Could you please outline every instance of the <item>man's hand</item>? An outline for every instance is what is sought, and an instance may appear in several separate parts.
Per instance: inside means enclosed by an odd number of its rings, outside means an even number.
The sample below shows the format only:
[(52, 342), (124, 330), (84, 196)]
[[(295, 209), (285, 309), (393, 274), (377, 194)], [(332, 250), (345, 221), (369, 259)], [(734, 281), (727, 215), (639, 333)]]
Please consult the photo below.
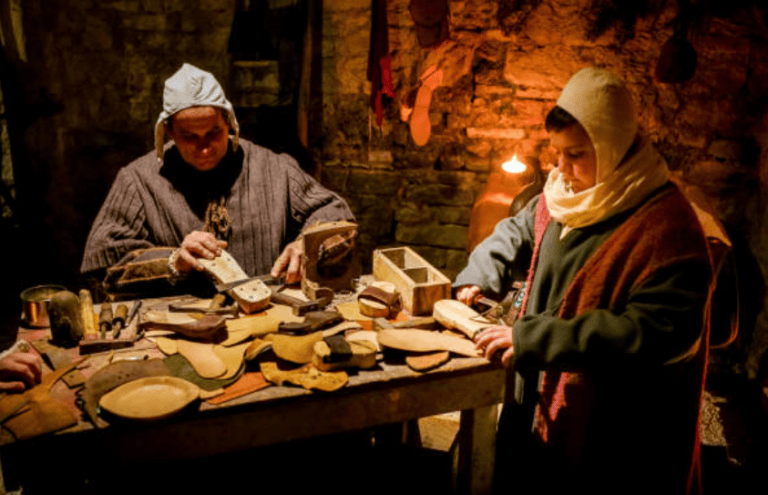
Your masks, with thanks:
[(513, 342), (512, 327), (506, 326), (491, 326), (481, 331), (475, 338), (476, 348), (483, 352), (483, 356), (489, 359), (498, 351), (504, 350), (501, 359), (502, 363), (507, 366), (514, 353)]
[(13, 392), (23, 392), (28, 385), (30, 388), (41, 381), (42, 367), (42, 361), (36, 353), (14, 352), (0, 360), (0, 391)]
[(480, 287), (475, 285), (466, 285), (459, 288), (456, 294), (456, 299), (470, 307), (474, 304), (475, 300), (482, 296)]
[(227, 247), (227, 242), (223, 241), (217, 240), (213, 234), (206, 232), (194, 231), (187, 235), (181, 245), (175, 260), (175, 267), (181, 273), (187, 273), (192, 270), (204, 271), (204, 267), (196, 259), (200, 258), (213, 259), (221, 254), (221, 250)]
[(301, 238), (287, 245), (284, 250), (277, 259), (274, 264), (270, 274), (272, 277), (277, 278), (285, 274), (286, 283), (290, 284), (300, 281), (302, 276), (301, 269), (303, 249)]

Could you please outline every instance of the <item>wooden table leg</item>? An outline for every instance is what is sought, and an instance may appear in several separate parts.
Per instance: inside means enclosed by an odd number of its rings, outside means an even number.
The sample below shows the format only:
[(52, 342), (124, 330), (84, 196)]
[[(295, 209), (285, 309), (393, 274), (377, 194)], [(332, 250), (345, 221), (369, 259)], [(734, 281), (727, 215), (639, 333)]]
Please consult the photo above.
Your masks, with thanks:
[(475, 409), (462, 411), (460, 421), (457, 484), (457, 493), (478, 495), (492, 493), (496, 443), (496, 436), (498, 413), (497, 404)]

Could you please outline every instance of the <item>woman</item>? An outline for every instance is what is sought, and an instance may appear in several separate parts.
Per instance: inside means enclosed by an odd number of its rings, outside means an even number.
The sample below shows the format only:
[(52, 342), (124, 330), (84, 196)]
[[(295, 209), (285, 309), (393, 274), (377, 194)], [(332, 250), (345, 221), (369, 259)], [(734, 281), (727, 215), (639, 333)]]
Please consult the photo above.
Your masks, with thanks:
[[(631, 96), (621, 79), (605, 69), (586, 68), (573, 75), (546, 120), (552, 146), (558, 156), (558, 167), (549, 174), (543, 193), (516, 216), (500, 222), (492, 235), (477, 247), (454, 283), (457, 299), (470, 305), (479, 294), (500, 295), (510, 282), (528, 272), (520, 319), (511, 326), (494, 326), (482, 332), (475, 343), (487, 358), (498, 354), (519, 373), (515, 392), (517, 403), (506, 404), (499, 433), (498, 471), (515, 480), (520, 493), (585, 489), (587, 493), (686, 493), (696, 484), (698, 416), (706, 351), (705, 311), (712, 279), (706, 241), (691, 206), (669, 179), (667, 164), (639, 132)], [(507, 448), (518, 451), (511, 460), (501, 456)]]

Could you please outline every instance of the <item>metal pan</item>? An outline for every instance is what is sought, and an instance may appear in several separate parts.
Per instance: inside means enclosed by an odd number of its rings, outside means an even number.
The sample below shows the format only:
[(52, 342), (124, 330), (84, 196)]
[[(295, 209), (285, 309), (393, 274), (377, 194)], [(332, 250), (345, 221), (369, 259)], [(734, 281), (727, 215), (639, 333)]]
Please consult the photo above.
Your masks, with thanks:
[(48, 310), (51, 297), (57, 292), (67, 290), (66, 287), (58, 285), (41, 285), (26, 289), (21, 293), (21, 297), (24, 323), (29, 327), (42, 328), (50, 326)]

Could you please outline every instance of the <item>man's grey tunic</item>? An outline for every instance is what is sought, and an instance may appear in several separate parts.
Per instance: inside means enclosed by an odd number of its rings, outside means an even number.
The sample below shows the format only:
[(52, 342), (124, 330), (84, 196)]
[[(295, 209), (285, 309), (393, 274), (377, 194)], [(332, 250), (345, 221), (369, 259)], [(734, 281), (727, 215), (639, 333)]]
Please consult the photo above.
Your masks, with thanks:
[(302, 230), (318, 221), (350, 220), (354, 217), (345, 201), (302, 171), (294, 159), (287, 154), (277, 154), (241, 138), (238, 151), (231, 150), (214, 170), (201, 172), (184, 163), (174, 145), (166, 148), (164, 161), (160, 164), (154, 151), (149, 153), (121, 169), (92, 227), (86, 245), (81, 269), (83, 273), (112, 266), (131, 250), (159, 246), (179, 246), (189, 232), (203, 229), (207, 204), (224, 196), (232, 224), (232, 230), (227, 249), (249, 276), (268, 273), (285, 245), (293, 241)]

